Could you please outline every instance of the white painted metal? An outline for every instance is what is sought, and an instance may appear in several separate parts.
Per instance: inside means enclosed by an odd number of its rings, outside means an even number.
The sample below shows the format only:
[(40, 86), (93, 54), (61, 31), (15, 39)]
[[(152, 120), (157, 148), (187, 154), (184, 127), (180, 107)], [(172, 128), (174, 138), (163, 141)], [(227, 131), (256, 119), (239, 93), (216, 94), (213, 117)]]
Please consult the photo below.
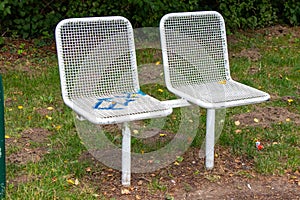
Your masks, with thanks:
[(123, 154), (122, 161), (123, 170), (122, 184), (130, 185), (130, 131), (127, 122), (132, 121), (166, 116), (172, 113), (172, 108), (167, 106), (156, 99), (142, 92), (139, 85), (133, 31), (132, 27), (129, 21), (123, 17), (118, 16), (114, 17), (97, 17), (65, 19), (58, 24), (55, 32), (62, 94), (65, 104), (77, 113), (79, 120), (85, 119), (95, 124), (106, 124), (125, 123), (123, 135)]
[(191, 106), (191, 104), (187, 101), (184, 99), (174, 99), (172, 100), (167, 100), (160, 102), (163, 104), (169, 107), (174, 108), (182, 107)]
[(243, 105), (258, 103), (269, 100), (270, 96), (264, 92), (233, 80), (230, 75), (225, 24), (223, 17), (218, 12), (212, 11), (201, 11), (199, 12), (171, 13), (166, 15), (161, 19), (160, 26), (161, 43), (162, 49), (165, 80), (168, 90), (188, 101), (195, 104), (208, 109), (207, 134), (207, 139), (206, 150), (209, 156), (207, 164), (207, 168), (212, 168), (211, 161), (213, 153), (209, 149), (213, 149), (213, 146), (211, 137), (214, 126), (212, 123), (214, 117), (212, 110), (217, 109)]
[(139, 84), (132, 25), (125, 17), (92, 17), (90, 18), (80, 18), (66, 19), (60, 22), (56, 28), (56, 40), (62, 91), (62, 95), (65, 103), (79, 115), (95, 124), (111, 124), (124, 122), (165, 116), (171, 113), (173, 110), (165, 106), (159, 101), (152, 97), (141, 92)]
[(127, 186), (131, 185), (130, 184), (131, 174), (131, 133), (128, 122), (124, 122), (123, 124), (122, 135), (123, 135), (122, 142), (122, 185)]
[(215, 112), (217, 112), (213, 109), (207, 109), (206, 129), (206, 141), (205, 146), (206, 144), (205, 151), (206, 149), (205, 154), (206, 158), (205, 161), (206, 169), (213, 169), (214, 163), (214, 154), (215, 136)]

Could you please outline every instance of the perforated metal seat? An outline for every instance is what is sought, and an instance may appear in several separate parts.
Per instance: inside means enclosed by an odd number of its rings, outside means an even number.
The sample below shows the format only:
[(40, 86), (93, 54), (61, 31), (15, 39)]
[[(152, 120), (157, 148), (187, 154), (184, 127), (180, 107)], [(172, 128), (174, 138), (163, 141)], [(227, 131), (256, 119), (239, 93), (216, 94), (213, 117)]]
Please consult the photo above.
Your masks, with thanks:
[(175, 94), (195, 104), (208, 109), (207, 118), (206, 149), (206, 168), (213, 168), (214, 129), (215, 119), (215, 109), (244, 105), (262, 102), (267, 100), (271, 97), (267, 93), (237, 82), (231, 78), (230, 73), (227, 46), (225, 25), (223, 17), (217, 12), (211, 11), (198, 12), (172, 13), (166, 15), (161, 19), (160, 26), (161, 41), (163, 57), (163, 61), (166, 85), (169, 90)]
[(126, 185), (130, 184), (130, 131), (127, 122), (132, 121), (167, 116), (172, 112), (172, 108), (167, 106), (156, 99), (140, 91), (132, 26), (126, 18), (122, 17), (93, 17), (91, 18), (80, 18), (66, 19), (60, 22), (56, 28), (56, 39), (62, 94), (65, 104), (75, 111), (79, 115), (83, 118), (95, 124), (111, 124), (124, 122), (125, 126), (123, 133), (123, 149), (124, 155), (122, 163), (124, 165), (122, 169), (123, 173), (122, 183)]
[(62, 21), (57, 25), (56, 32), (57, 49), (58, 55), (62, 94), (65, 103), (77, 113), (84, 118), (96, 124), (107, 124), (125, 122), (164, 116), (169, 114), (173, 111), (154, 98), (141, 92), (139, 86), (134, 43), (132, 26), (128, 20), (122, 17), (95, 17), (93, 18), (85, 18), (67, 19)]
[(261, 102), (268, 100), (271, 97), (266, 93), (233, 80), (230, 75), (226, 36), (225, 24), (223, 18), (219, 13), (211, 11), (204, 11), (200, 12), (178, 13), (168, 14), (162, 18), (160, 26), (165, 76), (166, 83), (169, 90), (178, 95), (196, 104), (205, 108), (218, 108), (235, 106)]

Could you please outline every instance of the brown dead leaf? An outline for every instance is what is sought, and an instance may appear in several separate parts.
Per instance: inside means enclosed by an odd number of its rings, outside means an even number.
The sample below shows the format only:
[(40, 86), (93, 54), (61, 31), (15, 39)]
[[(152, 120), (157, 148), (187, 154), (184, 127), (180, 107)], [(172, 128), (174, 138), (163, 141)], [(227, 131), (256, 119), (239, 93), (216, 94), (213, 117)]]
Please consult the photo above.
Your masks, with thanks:
[(124, 195), (126, 195), (130, 194), (130, 190), (126, 188), (122, 188), (121, 190), (121, 194)]

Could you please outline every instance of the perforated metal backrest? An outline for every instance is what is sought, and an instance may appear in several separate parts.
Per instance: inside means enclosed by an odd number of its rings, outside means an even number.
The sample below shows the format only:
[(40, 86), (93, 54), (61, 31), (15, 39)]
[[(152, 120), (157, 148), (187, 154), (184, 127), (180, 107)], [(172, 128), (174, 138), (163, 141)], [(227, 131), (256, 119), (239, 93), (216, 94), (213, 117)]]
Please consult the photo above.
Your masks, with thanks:
[(93, 17), (91, 18), (81, 18), (67, 19), (60, 22), (56, 28), (56, 39), (60, 73), (62, 91), (64, 99), (72, 99), (84, 97), (100, 96), (128, 92), (134, 92), (139, 90), (137, 70), (132, 26), (126, 18), (120, 17)]
[(162, 47), (166, 84), (173, 87), (219, 81), (229, 79), (230, 79), (225, 26), (223, 18), (219, 13), (212, 11), (205, 11), (201, 12), (174, 13), (165, 15), (161, 20), (160, 26)]

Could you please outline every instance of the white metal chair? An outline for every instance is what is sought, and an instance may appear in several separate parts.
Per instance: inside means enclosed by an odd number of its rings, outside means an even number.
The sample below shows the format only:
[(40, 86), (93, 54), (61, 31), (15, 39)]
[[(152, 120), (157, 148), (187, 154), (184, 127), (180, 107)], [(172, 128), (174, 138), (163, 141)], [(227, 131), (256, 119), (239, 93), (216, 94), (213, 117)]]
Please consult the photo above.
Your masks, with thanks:
[(199, 12), (171, 13), (166, 15), (161, 19), (160, 26), (161, 42), (162, 48), (165, 79), (167, 87), (170, 91), (192, 103), (198, 105), (207, 109), (206, 136), (206, 169), (213, 169), (214, 162), (215, 109), (251, 104), (262, 102), (270, 98), (269, 94), (235, 81), (231, 78), (230, 74), (225, 25), (223, 17), (217, 12), (213, 11), (201, 11)]
[(64, 102), (82, 118), (87, 120), (95, 124), (105, 124), (124, 123), (122, 145), (122, 185), (130, 185), (130, 180), (131, 167), (130, 146), (131, 140), (128, 122), (130, 121), (146, 119), (167, 116), (172, 112), (172, 108), (162, 103), (156, 99), (140, 91), (137, 68), (133, 31), (131, 24), (126, 18), (117, 16), (115, 17), (103, 17), (81, 18), (66, 19), (60, 22), (56, 28), (56, 41), (62, 92)]

